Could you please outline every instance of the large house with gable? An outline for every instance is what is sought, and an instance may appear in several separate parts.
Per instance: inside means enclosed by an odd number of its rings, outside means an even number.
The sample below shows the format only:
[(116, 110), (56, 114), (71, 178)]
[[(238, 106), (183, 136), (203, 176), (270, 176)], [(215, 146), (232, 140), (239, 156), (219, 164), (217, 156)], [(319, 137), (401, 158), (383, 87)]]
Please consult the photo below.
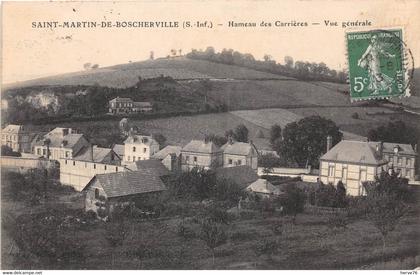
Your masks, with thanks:
[(256, 148), (252, 143), (236, 142), (229, 141), (224, 145), (220, 148), (223, 150), (223, 166), (226, 167), (240, 166), (243, 165), (250, 166), (251, 168), (256, 170), (258, 167), (258, 152)]
[(1, 145), (10, 147), (13, 151), (18, 152), (22, 152), (27, 153), (31, 152), (31, 135), (26, 126), (20, 125), (8, 124), (1, 132)]
[(195, 167), (200, 167), (206, 169), (214, 168), (219, 167), (223, 165), (223, 150), (212, 142), (211, 141), (193, 140), (186, 145), (182, 148), (181, 153), (182, 157), (181, 162), (181, 166), (183, 171), (187, 171)]

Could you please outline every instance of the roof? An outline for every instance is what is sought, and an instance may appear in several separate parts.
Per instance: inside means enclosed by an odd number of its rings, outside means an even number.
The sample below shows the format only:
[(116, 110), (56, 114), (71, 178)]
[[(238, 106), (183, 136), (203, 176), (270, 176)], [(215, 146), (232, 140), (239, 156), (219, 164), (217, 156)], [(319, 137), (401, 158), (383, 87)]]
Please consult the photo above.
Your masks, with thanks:
[(152, 104), (149, 102), (135, 102), (133, 103), (134, 107), (152, 107)]
[(192, 140), (186, 145), (182, 148), (183, 153), (184, 152), (188, 152), (201, 153), (210, 154), (215, 153), (222, 152), (222, 149), (217, 146), (212, 142), (205, 142), (201, 140)]
[(115, 144), (112, 148), (113, 150), (118, 156), (122, 158), (124, 155), (125, 146), (122, 144)]
[(248, 143), (240, 142), (235, 142), (231, 144), (229, 142), (227, 143), (221, 147), (225, 154), (244, 155), (249, 155), (252, 150), (252, 146)]
[(3, 133), (18, 133), (22, 131), (24, 131), (24, 127), (25, 126), (21, 125), (10, 124), (8, 125), (3, 129), (2, 130)]
[(321, 160), (325, 160), (341, 162), (345, 162), (358, 163), (368, 165), (373, 165), (377, 166), (389, 162), (383, 158), (376, 150), (377, 142), (366, 142), (360, 141), (342, 140), (320, 158)]
[[(106, 157), (111, 153), (112, 155), (113, 151), (113, 150), (109, 148), (105, 148), (94, 146), (93, 147), (87, 146), (82, 149), (74, 158), (75, 160), (84, 161), (88, 161), (100, 163), (107, 163), (112, 164), (117, 163), (121, 160), (119, 159), (111, 160), (106, 160)], [(91, 148), (93, 151), (93, 158), (92, 160), (92, 155)]]
[(43, 146), (44, 146), (44, 140), (49, 138), (50, 142), (50, 147), (55, 147), (72, 148), (83, 138), (84, 138), (83, 134), (77, 134), (71, 133), (64, 136), (55, 132), (52, 131), (44, 135), (43, 139), (37, 140), (34, 145)]
[(178, 146), (176, 146), (168, 145), (161, 150), (155, 153), (152, 157), (152, 158), (161, 160), (165, 158), (169, 155), (171, 154), (175, 154), (178, 158), (181, 153), (181, 151), (182, 147)]
[(394, 153), (394, 148), (397, 147), (398, 147), (399, 151), (398, 153), (403, 154), (415, 156), (417, 155), (413, 148), (410, 144), (391, 143), (384, 142), (383, 145), (383, 152), (388, 153)]
[(109, 101), (112, 102), (132, 102), (132, 99), (130, 98), (125, 98), (117, 97)]
[(245, 165), (230, 167), (225, 167), (217, 168), (215, 171), (217, 180), (218, 179), (225, 179), (230, 180), (241, 186), (243, 189), (245, 188), (251, 183), (255, 181), (259, 178), (256, 172), (249, 166)]
[(95, 178), (101, 185), (108, 198), (125, 196), (139, 194), (162, 191), (166, 190), (166, 188), (160, 177), (151, 171), (142, 170), (140, 171), (125, 172), (102, 174), (97, 174), (89, 183), (83, 190), (87, 190)]
[(279, 188), (271, 184), (271, 183), (264, 179), (258, 179), (247, 187), (247, 190), (258, 193), (269, 194), (279, 195), (283, 193), (283, 192), (279, 190)]
[(127, 137), (127, 139), (123, 142), (126, 143), (130, 143), (143, 144), (150, 145), (154, 143), (158, 143), (151, 137), (153, 136), (142, 135), (132, 134)]
[(270, 143), (269, 139), (265, 138), (255, 138), (251, 141), (253, 141), (253, 143), (258, 150), (265, 150), (269, 151), (273, 150)]
[(169, 175), (170, 171), (164, 166), (160, 160), (154, 159), (149, 159), (147, 160), (141, 160), (134, 162), (131, 163), (127, 165), (127, 168), (133, 171), (150, 171), (156, 174), (160, 177)]

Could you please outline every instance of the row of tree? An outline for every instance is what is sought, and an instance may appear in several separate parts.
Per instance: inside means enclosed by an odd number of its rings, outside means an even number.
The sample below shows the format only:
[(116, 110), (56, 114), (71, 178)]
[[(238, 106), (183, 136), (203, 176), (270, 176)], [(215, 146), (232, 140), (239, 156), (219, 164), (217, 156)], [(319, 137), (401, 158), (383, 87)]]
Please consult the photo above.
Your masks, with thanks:
[(289, 76), (304, 80), (315, 80), (345, 83), (348, 75), (343, 71), (338, 71), (331, 69), (323, 62), (319, 63), (299, 61), (294, 62), (293, 58), (289, 56), (285, 56), (284, 61), (284, 65), (277, 62), (270, 55), (265, 54), (262, 61), (260, 60), (256, 60), (253, 55), (241, 53), (232, 49), (224, 49), (220, 52), (216, 52), (213, 47), (207, 47), (204, 51), (202, 50), (192, 49), (192, 51), (186, 55), (188, 58), (205, 60), (225, 64), (241, 66), (257, 70), (276, 74)]

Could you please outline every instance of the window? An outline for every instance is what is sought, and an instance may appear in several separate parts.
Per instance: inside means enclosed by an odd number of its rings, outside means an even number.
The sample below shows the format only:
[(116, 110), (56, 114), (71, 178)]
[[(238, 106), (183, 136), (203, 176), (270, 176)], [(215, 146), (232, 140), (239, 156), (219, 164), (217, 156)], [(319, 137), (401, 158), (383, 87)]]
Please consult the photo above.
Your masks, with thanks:
[(67, 165), (67, 160), (65, 160), (65, 164)]
[(132, 151), (135, 152), (136, 152), (136, 148), (137, 147), (133, 146)]
[(99, 199), (99, 189), (97, 188), (95, 188), (95, 199)]
[(233, 163), (232, 159), (228, 159), (228, 163), (231, 164)]
[(76, 161), (73, 161), (73, 165), (74, 167), (76, 163), (74, 162)]
[(189, 161), (189, 156), (186, 156), (185, 159), (188, 163)]
[(85, 167), (86, 168), (87, 168), (87, 164), (86, 161), (84, 165)]
[(117, 166), (115, 170), (116, 170), (117, 173), (118, 171), (118, 167)]
[(136, 157), (134, 155), (133, 157), (133, 162), (137, 161), (136, 160)]
[(95, 165), (94, 163), (93, 168), (96, 169), (96, 164)]
[(398, 165), (401, 165), (402, 163), (402, 158), (400, 157), (398, 157), (397, 161)]
[(104, 166), (104, 170), (107, 170), (107, 166), (105, 164)]
[(39, 148), (37, 148), (37, 155), (41, 155), (41, 149)]
[(147, 148), (144, 148), (143, 151), (145, 154), (147, 152)]
[(197, 157), (195, 155), (193, 159), (195, 163), (196, 161), (197, 163)]
[(406, 166), (410, 166), (411, 165), (410, 160), (409, 158), (406, 158)]
[(46, 155), (46, 149), (43, 149), (43, 155)]
[(66, 151), (65, 153), (65, 157), (68, 158), (69, 156), (69, 151)]
[(328, 176), (332, 177), (333, 175), (334, 177), (334, 166), (329, 166), (328, 169)]
[(238, 160), (237, 163), (239, 165), (243, 164), (242, 163), (241, 160)]

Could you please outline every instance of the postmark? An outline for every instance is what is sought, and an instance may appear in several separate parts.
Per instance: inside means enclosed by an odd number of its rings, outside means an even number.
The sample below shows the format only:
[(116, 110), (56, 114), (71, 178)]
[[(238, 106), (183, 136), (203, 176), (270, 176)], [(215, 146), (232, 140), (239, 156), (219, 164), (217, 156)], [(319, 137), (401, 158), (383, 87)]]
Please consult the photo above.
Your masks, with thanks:
[(403, 33), (402, 29), (378, 29), (380, 30), (360, 31), (350, 32), (346, 33), (350, 90), (351, 101), (367, 100), (374, 99), (383, 99), (395, 97), (410, 96), (410, 76), (407, 69), (408, 65), (406, 61), (408, 56), (406, 47), (403, 41)]

